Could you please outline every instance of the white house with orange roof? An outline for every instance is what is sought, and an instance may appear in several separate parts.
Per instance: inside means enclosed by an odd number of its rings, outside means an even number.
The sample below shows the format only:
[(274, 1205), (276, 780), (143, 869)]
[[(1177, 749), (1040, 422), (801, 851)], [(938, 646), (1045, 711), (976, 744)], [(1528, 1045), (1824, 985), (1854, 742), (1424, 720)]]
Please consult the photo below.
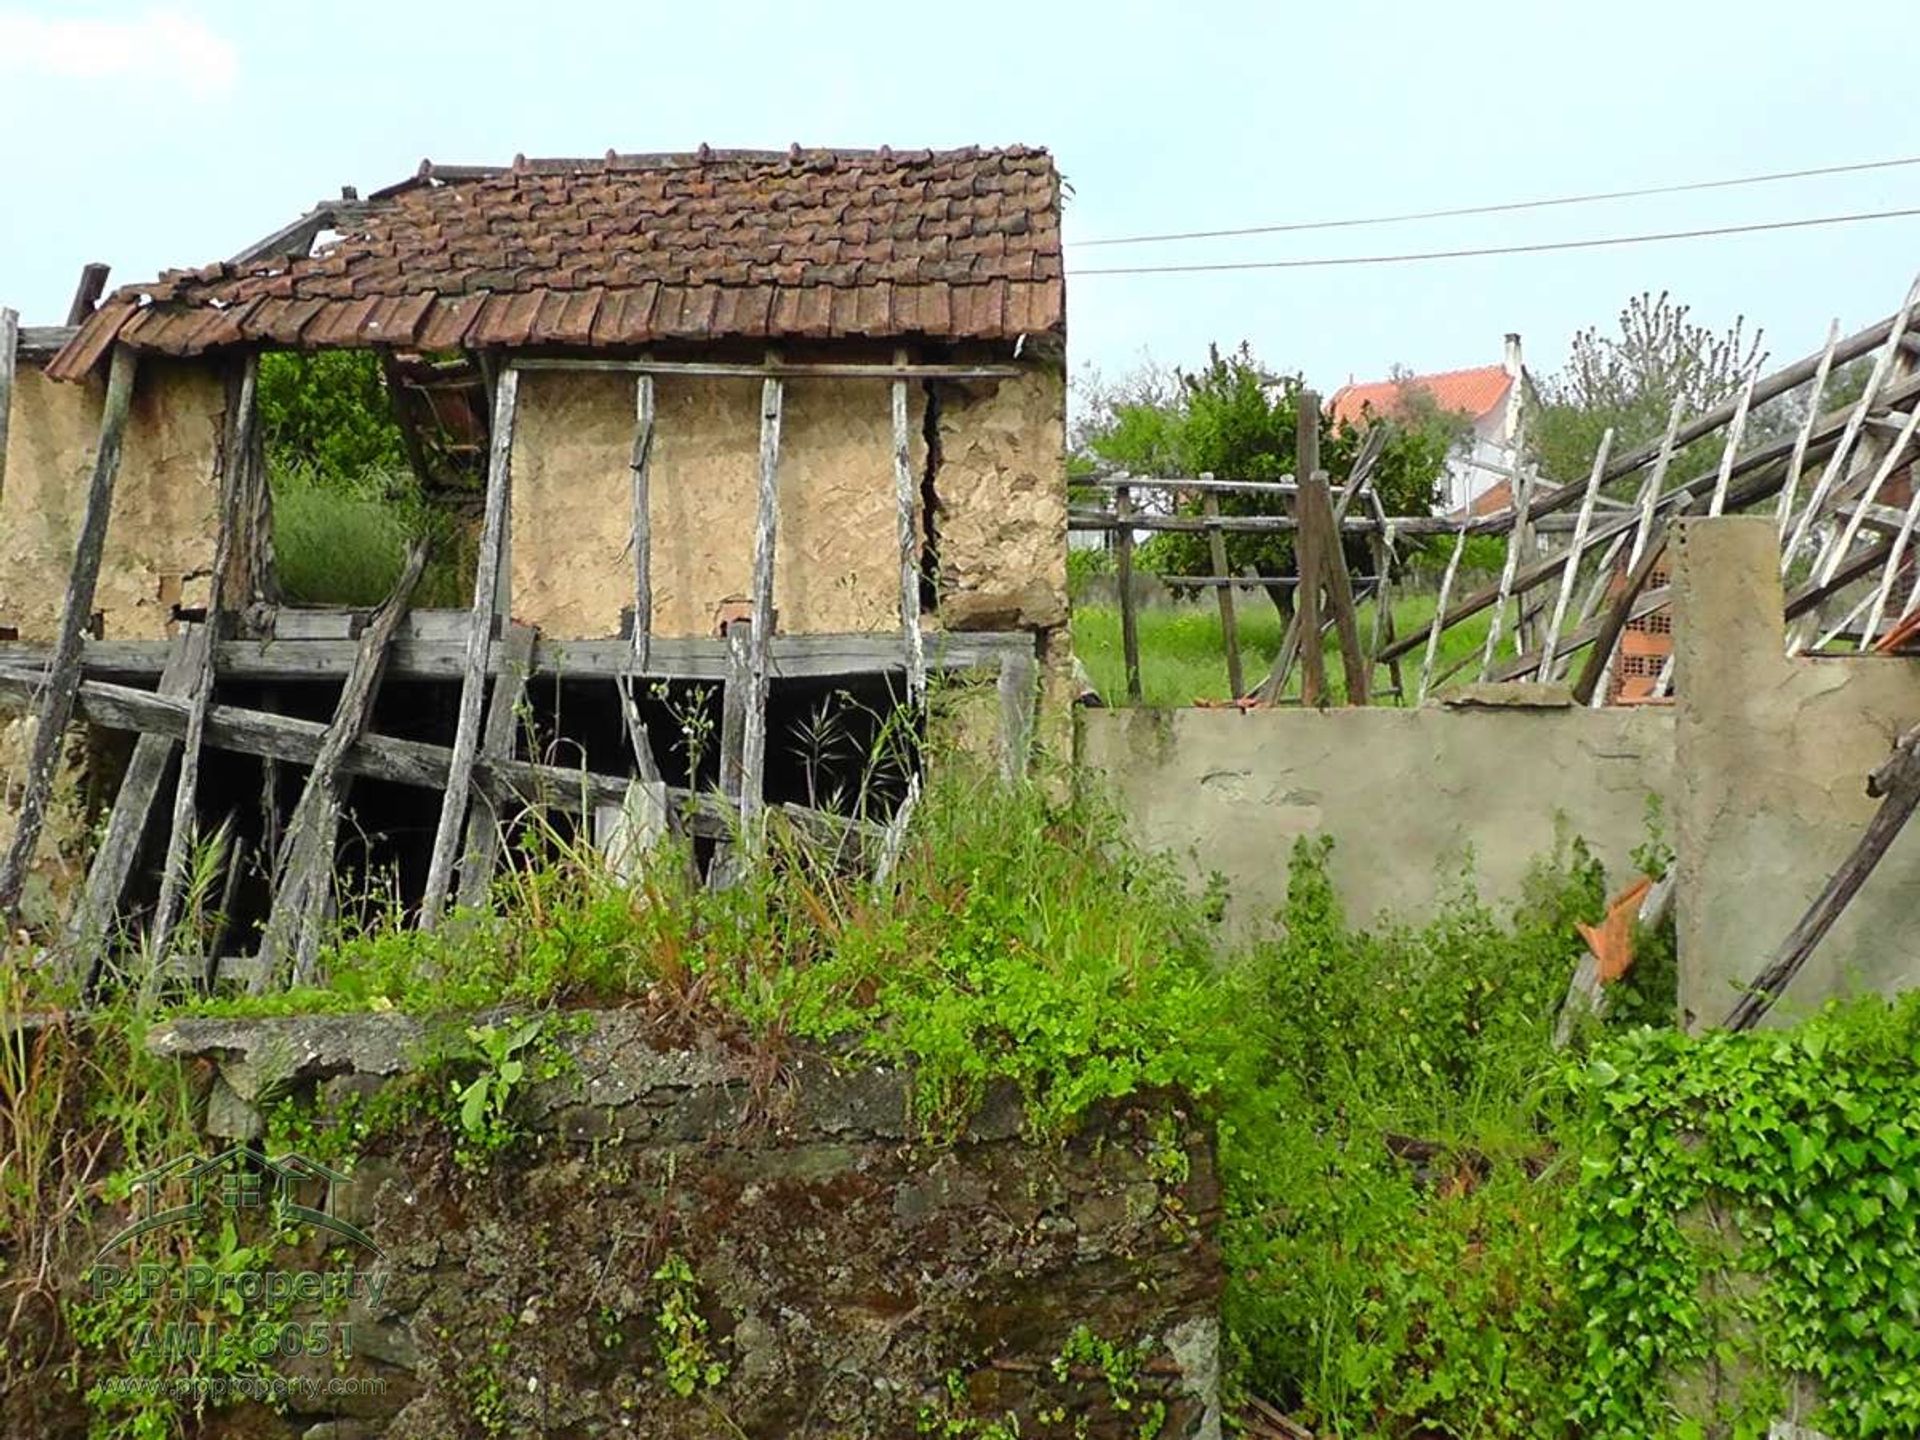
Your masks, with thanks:
[(1469, 508), (1488, 514), (1511, 504), (1510, 472), (1520, 416), (1523, 373), (1520, 336), (1506, 334), (1502, 364), (1342, 386), (1329, 402), (1334, 419), (1362, 425), (1370, 418), (1388, 418), (1403, 412), (1411, 393), (1424, 392), (1440, 410), (1463, 416), (1470, 424), (1448, 458), (1440, 509), (1450, 514)]

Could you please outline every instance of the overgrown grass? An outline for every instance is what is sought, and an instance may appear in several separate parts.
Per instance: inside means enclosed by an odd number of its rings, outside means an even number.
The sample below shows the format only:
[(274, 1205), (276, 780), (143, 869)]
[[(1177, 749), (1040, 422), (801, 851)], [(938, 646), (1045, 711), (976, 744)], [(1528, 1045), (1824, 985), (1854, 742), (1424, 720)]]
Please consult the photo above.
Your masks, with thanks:
[[(727, 890), (700, 886), (684, 849), (668, 843), (629, 886), (590, 849), (553, 830), (529, 830), (486, 907), (423, 935), (397, 907), (359, 906), (322, 956), (327, 986), (257, 1002), (190, 1005), (229, 1013), (394, 1007), (428, 1015), (498, 1006), (644, 1005), (670, 1022), (738, 1031), (774, 1063), (796, 1039), (825, 1045), (851, 1060), (914, 1066), (920, 1121), (936, 1136), (951, 1131), (996, 1083), (1017, 1086), (1041, 1135), (1064, 1132), (1088, 1106), (1157, 1085), (1184, 1086), (1219, 1116), (1228, 1280), (1225, 1315), (1236, 1384), (1294, 1410), (1323, 1435), (1563, 1435), (1581, 1345), (1556, 1258), (1567, 1169), (1553, 1154), (1566, 1105), (1548, 1035), (1578, 947), (1570, 925), (1598, 912), (1598, 869), (1576, 851), (1548, 870), (1510, 922), (1463, 894), (1427, 927), (1356, 933), (1342, 923), (1319, 846), (1296, 853), (1290, 900), (1277, 930), (1238, 956), (1223, 956), (1215, 894), (1190, 891), (1165, 859), (1142, 854), (1098, 794), (1059, 799), (1038, 783), (1012, 787), (949, 756), (935, 767), (899, 864), (885, 884), (855, 855), (772, 821), (765, 861)], [(80, 1217), (125, 1200), (127, 1179), (170, 1147), (192, 1145), (193, 1095), (184, 1070), (146, 1058), (139, 1041), (162, 1005), (128, 998), (91, 1018), (87, 1043), (61, 1050), (64, 1080), (9, 1081), (0, 1091), (14, 1156), (36, 1192), (68, 1196)], [(35, 1203), (13, 1186), (15, 1233), (0, 1240), (11, 1262)], [(45, 1144), (50, 1125), (99, 1149), (61, 1159)], [(1431, 1148), (1413, 1164), (1388, 1148), (1402, 1134)], [(19, 984), (5, 1002), (17, 1011), (34, 1002)]]
[(470, 604), (474, 546), (470, 524), (423, 499), (413, 478), (373, 469), (350, 479), (326, 477), (310, 467), (276, 467), (270, 476), (276, 573), (288, 602), (305, 605), (375, 606), (385, 599), (399, 577), (409, 546), (423, 535), (432, 541), (435, 549), (413, 599), (417, 608), (463, 608)]
[[(1143, 701), (1149, 705), (1174, 707), (1230, 698), (1223, 635), (1216, 602), (1209, 600), (1143, 607), (1138, 611)], [(1074, 650), (1108, 704), (1126, 704), (1126, 679), (1118, 606), (1076, 605), (1072, 619)], [(1251, 687), (1264, 677), (1281, 643), (1284, 630), (1275, 607), (1263, 600), (1237, 608), (1237, 623), (1246, 682)], [(1434, 669), (1435, 686), (1452, 665), (1481, 651), (1491, 616), (1484, 612), (1443, 631)], [(1428, 593), (1397, 597), (1392, 608), (1396, 635), (1426, 632), (1433, 618), (1434, 597)], [(1329, 633), (1322, 645), (1332, 703), (1344, 701), (1345, 685), (1337, 638)], [(1409, 705), (1417, 689), (1425, 641), (1401, 661)], [(1363, 644), (1370, 643), (1375, 609), (1371, 600), (1360, 603), (1357, 617)], [(1391, 673), (1387, 666), (1376, 666), (1372, 679), (1372, 695), (1390, 700)], [(1287, 693), (1297, 699), (1302, 681), (1297, 663)], [(1455, 685), (1479, 678), (1474, 664), (1449, 683)]]

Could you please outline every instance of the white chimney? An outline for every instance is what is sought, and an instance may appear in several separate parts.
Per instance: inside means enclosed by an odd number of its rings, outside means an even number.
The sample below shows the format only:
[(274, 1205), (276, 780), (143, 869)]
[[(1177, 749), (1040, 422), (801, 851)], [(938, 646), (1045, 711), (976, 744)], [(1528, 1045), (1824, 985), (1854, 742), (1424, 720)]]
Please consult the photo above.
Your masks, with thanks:
[(1521, 335), (1509, 331), (1504, 337), (1503, 366), (1510, 380), (1503, 431), (1503, 437), (1509, 447), (1513, 445), (1518, 431), (1522, 401), (1524, 368)]

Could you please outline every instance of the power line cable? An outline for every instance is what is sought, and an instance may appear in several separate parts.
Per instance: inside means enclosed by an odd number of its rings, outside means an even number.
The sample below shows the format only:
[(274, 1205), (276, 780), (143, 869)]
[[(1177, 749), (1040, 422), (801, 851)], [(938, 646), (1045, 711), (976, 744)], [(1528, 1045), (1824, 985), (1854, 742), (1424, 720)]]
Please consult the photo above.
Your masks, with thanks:
[(1325, 230), (1524, 211), (1643, 197), (1740, 187), (1825, 176), (1882, 170), (1920, 164), (1920, 156), (1779, 172), (1733, 178), (1493, 204), (1342, 219), (1272, 224), (1246, 227), (1101, 238), (1068, 242), (1072, 246), (1085, 248)]
[(1342, 257), (1322, 257), (1258, 261), (1073, 268), (1067, 273), (1073, 276), (1243, 271), (1358, 266), (1577, 250), (1807, 228), (1920, 216), (1920, 207), (1729, 226), (1516, 245)]

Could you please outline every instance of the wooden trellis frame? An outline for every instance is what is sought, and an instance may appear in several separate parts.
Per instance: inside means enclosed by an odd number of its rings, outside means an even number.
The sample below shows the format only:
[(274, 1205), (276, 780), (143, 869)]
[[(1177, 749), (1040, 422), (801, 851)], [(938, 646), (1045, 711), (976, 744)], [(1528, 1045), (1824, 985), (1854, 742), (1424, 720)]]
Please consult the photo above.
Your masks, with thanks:
[[(909, 705), (923, 707), (930, 670), (997, 670), (1007, 773), (1025, 768), (1038, 677), (1031, 635), (921, 633), (918, 487), (911, 468), (910, 382), (1000, 379), (1025, 373), (1017, 366), (913, 364), (901, 350), (890, 365), (555, 360), (478, 357), (492, 384), (488, 480), (472, 603), (464, 615), (406, 613), (425, 555), (412, 556), (399, 589), (362, 630), (336, 612), (277, 611), (270, 636), (233, 634), (232, 617), (261, 597), (256, 529), (265, 515), (255, 412), (257, 356), (247, 355), (235, 369), (215, 478), (218, 510), (209, 612), (171, 643), (90, 641), (85, 634), (137, 370), (132, 350), (115, 349), (86, 513), (54, 649), (0, 643), (0, 696), (33, 701), (39, 723), (20, 825), (0, 872), (0, 897), (11, 907), (32, 857), (59, 743), (72, 716), (139, 735), (101, 846), (58, 953), (66, 975), (85, 987), (112, 937), (145, 826), (176, 745), (181, 756), (152, 941), (164, 948), (181, 906), (203, 747), (309, 767), (302, 798), (277, 846), (271, 919), (258, 956), (230, 967), (254, 988), (312, 979), (320, 922), (332, 904), (332, 850), (345, 783), (354, 774), (437, 789), (443, 794), (419, 924), (438, 925), (450, 895), (478, 904), (497, 861), (503, 819), (514, 806), (572, 809), (587, 819), (625, 804), (630, 784), (645, 785), (676, 823), (727, 848), (738, 833), (753, 836), (763, 815), (767, 690), (776, 676), (905, 673)], [(621, 370), (635, 375), (635, 435), (629, 464), (634, 560), (633, 624), (625, 639), (543, 645), (533, 630), (507, 622), (513, 443), (522, 370)], [(788, 380), (815, 377), (884, 379), (893, 428), (891, 483), (898, 513), (900, 636), (777, 635), (773, 621), (781, 397)], [(714, 640), (653, 636), (649, 494), (657, 374), (746, 376), (762, 379), (763, 415), (753, 618)], [(531, 674), (603, 676), (618, 685), (639, 781), (516, 759), (514, 717)], [(707, 678), (726, 685), (725, 796), (701, 795), (665, 786), (632, 695), (636, 682)], [(367, 730), (379, 682), (388, 675), (461, 681), (454, 742), (446, 747), (383, 737)], [(343, 691), (330, 724), (215, 703), (214, 679), (340, 678)], [(840, 837), (853, 832), (897, 858), (905, 815), (888, 829), (798, 806), (778, 806), (797, 824)], [(0, 435), (4, 435), (18, 324), (0, 311)], [(157, 692), (116, 682), (159, 676)]]
[[(1376, 572), (1361, 592), (1381, 599), (1362, 674), (1422, 651), (1416, 704), (1473, 662), (1484, 681), (1554, 681), (1577, 669), (1573, 690), (1584, 703), (1602, 704), (1621, 626), (1666, 604), (1665, 590), (1648, 591), (1673, 516), (1763, 510), (1775, 516), (1781, 532), (1783, 574), (1810, 555), (1813, 574), (1788, 599), (1794, 649), (1847, 637), (1868, 649), (1920, 607), (1920, 579), (1908, 578), (1920, 516), (1920, 496), (1896, 510), (1877, 503), (1888, 483), (1920, 455), (1920, 279), (1893, 316), (1843, 339), (1834, 325), (1821, 348), (1768, 374), (1749, 373), (1731, 398), (1689, 419), (1676, 404), (1661, 439), (1619, 455), (1606, 437), (1583, 480), (1541, 490), (1516, 443), (1513, 507), (1492, 515), (1389, 517), (1334, 508), (1337, 534), (1368, 536)], [(1322, 535), (1316, 486), (1294, 479), (1256, 483), (1227, 478), (1101, 475), (1089, 482), (1120, 497), (1112, 510), (1070, 509), (1069, 529), (1114, 534), (1125, 572), (1137, 532), (1207, 534), (1213, 575), (1168, 577), (1168, 584), (1200, 588), (1244, 583), (1225, 573), (1225, 535), (1295, 534), (1301, 565), (1301, 615), (1338, 631), (1337, 606), (1318, 615), (1319, 558), (1335, 549)], [(1383, 625), (1396, 539), (1445, 535), (1451, 542), (1431, 624), (1412, 634), (1392, 636)], [(1509, 538), (1498, 581), (1461, 598), (1454, 590), (1467, 540), (1484, 534)], [(1749, 444), (1749, 420), (1760, 406), (1801, 391), (1806, 415), (1790, 436)], [(1489, 609), (1493, 615), (1476, 656), (1436, 675), (1444, 633)], [(1873, 373), (1859, 399), (1832, 413), (1820, 408), (1834, 368), (1872, 355)], [(1673, 460), (1685, 447), (1718, 433), (1719, 463), (1680, 484), (1668, 483)], [(1134, 502), (1152, 491), (1202, 495), (1200, 515), (1143, 512)], [(1231, 493), (1271, 496), (1276, 513), (1222, 516), (1211, 497)], [(1277, 703), (1294, 659), (1289, 643), (1258, 699)], [(1865, 581), (1868, 589), (1845, 600), (1845, 619), (1816, 624), (1819, 607)], [(1122, 574), (1122, 634), (1136, 634), (1133, 587)], [(1127, 642), (1130, 697), (1140, 694), (1138, 639)], [(1302, 697), (1312, 704), (1324, 691), (1310, 658)], [(1633, 501), (1607, 496), (1638, 478)], [(1311, 476), (1311, 464), (1296, 456), (1295, 476)], [(1817, 477), (1801, 502), (1803, 478), (1817, 467)], [(1670, 668), (1654, 687), (1657, 697), (1672, 680)]]

